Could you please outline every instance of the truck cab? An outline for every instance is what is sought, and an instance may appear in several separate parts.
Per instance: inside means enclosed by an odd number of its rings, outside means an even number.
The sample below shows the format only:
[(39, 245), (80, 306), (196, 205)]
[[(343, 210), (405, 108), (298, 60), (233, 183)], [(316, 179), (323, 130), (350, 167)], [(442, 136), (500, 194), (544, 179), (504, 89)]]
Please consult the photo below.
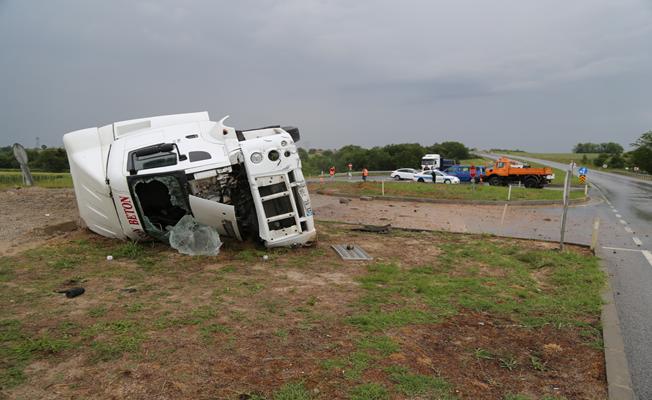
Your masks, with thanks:
[(241, 240), (249, 238), (263, 242), (268, 247), (303, 245), (316, 239), (312, 209), (295, 142), (299, 140), (298, 128), (273, 126), (249, 130), (237, 130), (224, 124), (226, 117), (218, 122), (210, 121), (207, 112), (145, 118), (119, 122), (98, 128), (88, 128), (64, 135), (64, 145), (67, 151), (80, 215), (88, 228), (104, 236), (132, 240), (153, 239), (168, 241), (170, 229), (185, 215), (192, 215), (197, 222), (214, 227), (221, 234)]

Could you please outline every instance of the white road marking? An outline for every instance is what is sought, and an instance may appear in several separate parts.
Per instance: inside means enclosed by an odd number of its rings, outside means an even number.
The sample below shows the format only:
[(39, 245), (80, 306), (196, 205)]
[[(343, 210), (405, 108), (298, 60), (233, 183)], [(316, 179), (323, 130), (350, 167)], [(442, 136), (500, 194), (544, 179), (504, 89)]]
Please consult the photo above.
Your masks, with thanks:
[(620, 223), (624, 225), (627, 225), (627, 222), (625, 220), (621, 219), (620, 218)]
[(632, 249), (613, 247), (609, 247), (603, 246), (603, 249), (614, 250), (624, 251), (639, 252), (643, 250), (636, 249)]
[(645, 257), (650, 265), (652, 266), (652, 254), (651, 252), (647, 250), (643, 250), (642, 252)]
[(632, 229), (628, 226), (625, 226), (624, 228), (626, 232), (631, 233), (629, 234), (634, 233)]
[(617, 218), (622, 218), (622, 215), (617, 213), (615, 214)]
[(633, 236), (635, 237), (632, 238), (634, 242), (637, 246), (641, 246), (642, 245), (642, 241), (637, 237)]

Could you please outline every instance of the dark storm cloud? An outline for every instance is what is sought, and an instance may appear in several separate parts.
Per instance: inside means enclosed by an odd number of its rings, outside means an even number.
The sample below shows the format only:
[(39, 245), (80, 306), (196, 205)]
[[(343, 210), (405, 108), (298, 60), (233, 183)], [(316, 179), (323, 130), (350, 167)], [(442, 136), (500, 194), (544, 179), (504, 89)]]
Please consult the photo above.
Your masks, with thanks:
[(449, 1), (327, 1), (323, 0), (199, 1), (4, 1), (0, 1), (0, 116), (3, 144), (19, 141), (31, 146), (38, 135), (44, 144), (60, 145), (63, 132), (138, 117), (207, 109), (215, 120), (230, 113), (232, 125), (245, 128), (274, 123), (301, 125), (305, 145), (331, 147), (352, 143), (368, 146), (396, 142), (459, 140), (478, 147), (517, 147), (543, 151), (568, 150), (575, 142), (617, 140), (626, 145), (652, 126), (651, 71), (652, 11), (648, 2), (631, 0), (522, 1), (508, 0), (488, 3), (467, 0)]

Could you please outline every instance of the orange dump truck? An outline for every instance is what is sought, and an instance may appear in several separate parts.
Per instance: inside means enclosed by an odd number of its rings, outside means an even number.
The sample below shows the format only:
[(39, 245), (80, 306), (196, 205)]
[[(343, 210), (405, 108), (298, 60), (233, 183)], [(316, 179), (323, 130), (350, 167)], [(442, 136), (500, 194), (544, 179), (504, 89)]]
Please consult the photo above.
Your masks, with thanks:
[(525, 187), (532, 188), (542, 188), (554, 179), (554, 174), (552, 169), (548, 167), (540, 168), (534, 168), (503, 157), (495, 161), (494, 165), (486, 169), (486, 175), (483, 179), (490, 184), (495, 186), (512, 184), (520, 181)]

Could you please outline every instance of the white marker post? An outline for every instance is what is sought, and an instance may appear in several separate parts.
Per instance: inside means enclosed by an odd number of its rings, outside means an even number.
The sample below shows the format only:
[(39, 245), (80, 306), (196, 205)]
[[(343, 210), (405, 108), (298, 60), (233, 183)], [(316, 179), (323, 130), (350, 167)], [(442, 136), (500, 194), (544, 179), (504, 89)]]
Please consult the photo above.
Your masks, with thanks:
[(598, 234), (600, 223), (600, 218), (596, 216), (594, 219), (593, 223), (592, 236), (591, 245), (590, 249), (594, 252), (594, 256), (596, 251), (598, 239)]
[(571, 181), (574, 162), (571, 162), (565, 176), (564, 186), (563, 209), (561, 225), (560, 242), (560, 250), (564, 250), (564, 244), (565, 230), (569, 200), (570, 184)]
[(381, 192), (382, 196), (385, 196), (384, 184), (384, 180), (382, 180), (381, 183)]
[(512, 186), (510, 183), (508, 190), (507, 202), (508, 201), (512, 200), (511, 199)]

